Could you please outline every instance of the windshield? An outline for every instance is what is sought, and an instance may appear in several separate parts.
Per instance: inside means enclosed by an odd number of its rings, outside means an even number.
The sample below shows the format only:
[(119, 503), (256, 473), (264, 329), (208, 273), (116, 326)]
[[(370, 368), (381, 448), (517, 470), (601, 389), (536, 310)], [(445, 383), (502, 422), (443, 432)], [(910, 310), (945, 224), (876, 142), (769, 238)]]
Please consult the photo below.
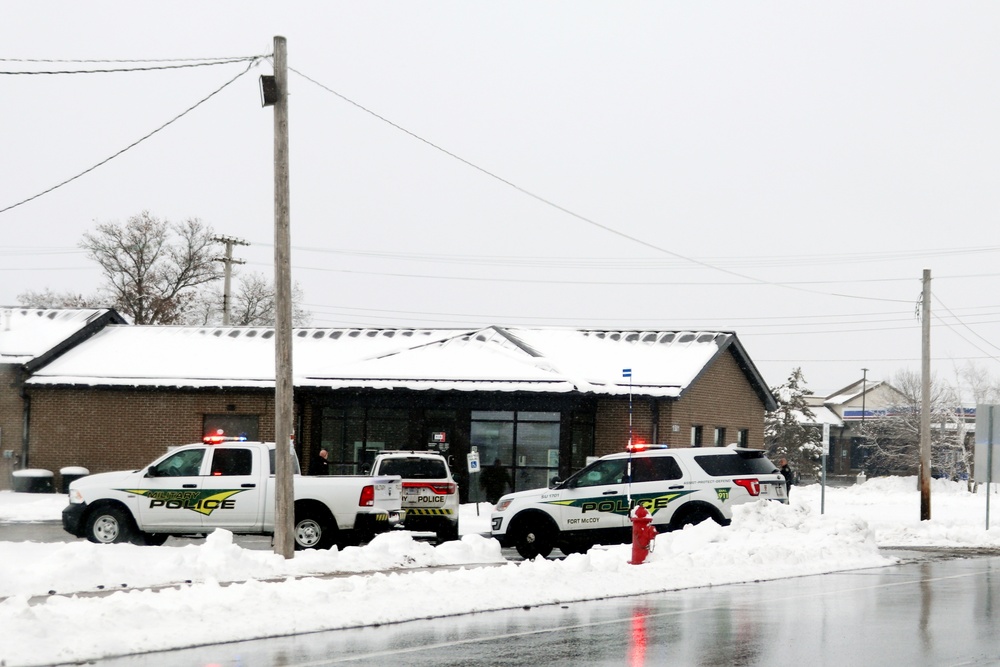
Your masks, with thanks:
[(442, 479), (447, 478), (447, 468), (443, 460), (418, 457), (409, 457), (407, 458), (397, 458), (383, 459), (380, 464), (378, 473), (384, 475), (397, 475), (405, 479)]

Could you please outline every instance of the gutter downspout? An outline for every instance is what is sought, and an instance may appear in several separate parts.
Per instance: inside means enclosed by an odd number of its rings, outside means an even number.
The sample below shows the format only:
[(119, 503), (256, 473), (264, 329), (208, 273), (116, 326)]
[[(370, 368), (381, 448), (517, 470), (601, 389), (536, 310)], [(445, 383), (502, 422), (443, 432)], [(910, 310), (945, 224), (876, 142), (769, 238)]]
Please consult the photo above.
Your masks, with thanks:
[(23, 368), (19, 373), (19, 389), (18, 394), (22, 401), (22, 444), (20, 460), (18, 465), (19, 469), (23, 469), (27, 468), (28, 464), (30, 424), (30, 414), (31, 398), (27, 393), (24, 379), (25, 375)]

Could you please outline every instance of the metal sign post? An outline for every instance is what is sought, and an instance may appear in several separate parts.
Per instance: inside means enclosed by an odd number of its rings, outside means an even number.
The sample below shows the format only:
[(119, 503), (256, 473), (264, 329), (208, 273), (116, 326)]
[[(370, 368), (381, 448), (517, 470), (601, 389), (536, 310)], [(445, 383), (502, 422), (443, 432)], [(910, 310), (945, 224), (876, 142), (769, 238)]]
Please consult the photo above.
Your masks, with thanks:
[(476, 506), (477, 516), (479, 516), (479, 493), (475, 489), (479, 486), (473, 480), (473, 475), (481, 472), (479, 454), (477, 449), (473, 449), (467, 456), (467, 461), (469, 476), (470, 490), (469, 488), (470, 496), (474, 497), (474, 503)]
[(978, 484), (986, 484), (986, 529), (989, 530), (990, 524), (990, 497), (993, 480), (1000, 475), (994, 469), (1000, 462), (1000, 458), (994, 456), (993, 449), (1000, 437), (997, 430), (1000, 426), (994, 418), (995, 409), (999, 406), (994, 405), (978, 404), (976, 410), (975, 452), (974, 463), (974, 481)]
[(822, 430), (823, 447), (821, 461), (821, 515), (825, 513), (825, 496), (827, 467), (827, 460), (829, 453), (829, 447), (830, 427), (829, 423), (824, 423)]

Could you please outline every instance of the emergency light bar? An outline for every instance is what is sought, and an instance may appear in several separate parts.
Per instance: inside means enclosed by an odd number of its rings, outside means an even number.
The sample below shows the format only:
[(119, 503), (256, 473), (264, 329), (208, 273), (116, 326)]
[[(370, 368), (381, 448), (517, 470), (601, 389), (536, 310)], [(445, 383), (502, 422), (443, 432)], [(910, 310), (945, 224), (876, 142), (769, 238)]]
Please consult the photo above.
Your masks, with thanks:
[(653, 450), (668, 449), (670, 445), (664, 444), (652, 444), (636, 443), (638, 444), (626, 445), (626, 451), (632, 452), (636, 452), (648, 450)]
[(203, 437), (203, 442), (206, 444), (220, 444), (224, 442), (242, 442), (248, 439), (244, 436), (234, 436), (212, 435), (207, 435)]

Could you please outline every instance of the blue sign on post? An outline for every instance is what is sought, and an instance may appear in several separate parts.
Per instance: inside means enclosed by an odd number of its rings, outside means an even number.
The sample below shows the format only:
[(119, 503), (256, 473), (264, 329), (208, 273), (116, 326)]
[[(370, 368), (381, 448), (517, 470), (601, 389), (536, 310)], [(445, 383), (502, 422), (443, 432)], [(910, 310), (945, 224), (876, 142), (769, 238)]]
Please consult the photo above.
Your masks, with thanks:
[(632, 372), (631, 368), (627, 368), (622, 370), (623, 377), (627, 378), (631, 378), (632, 374)]

